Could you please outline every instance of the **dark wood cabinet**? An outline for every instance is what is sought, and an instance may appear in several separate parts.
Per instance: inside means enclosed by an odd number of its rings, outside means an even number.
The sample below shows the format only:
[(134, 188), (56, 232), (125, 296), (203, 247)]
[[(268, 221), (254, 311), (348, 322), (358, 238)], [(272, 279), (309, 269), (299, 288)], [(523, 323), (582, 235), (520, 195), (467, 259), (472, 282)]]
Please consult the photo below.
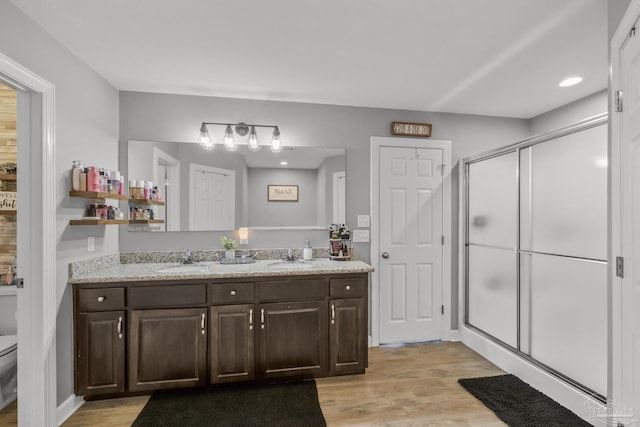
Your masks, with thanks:
[(312, 377), (325, 376), (327, 372), (328, 353), (327, 349), (328, 335), (326, 300), (306, 301), (263, 304), (259, 306), (260, 317), (258, 374), (259, 378), (292, 377)]
[(125, 344), (124, 329), (125, 311), (116, 311), (114, 312), (100, 312), (82, 313), (77, 316), (76, 333), (76, 393), (80, 395), (95, 396), (125, 392)]
[(129, 391), (140, 391), (171, 388), (201, 386), (207, 384), (206, 371), (207, 337), (207, 308), (183, 308), (179, 309), (131, 310), (129, 350)]
[(367, 361), (367, 331), (362, 329), (367, 327), (365, 305), (364, 298), (354, 298), (352, 299), (338, 299), (330, 301), (330, 371), (332, 375), (338, 375), (364, 373)]
[(366, 273), (341, 273), (329, 275), (290, 275), (282, 276), (111, 283), (91, 283), (74, 285), (75, 352), (76, 394), (92, 397), (112, 396), (173, 388), (202, 386), (210, 384), (259, 380), (265, 381), (363, 373), (367, 367), (368, 307), (368, 277)]
[(255, 323), (254, 304), (237, 305), (219, 306), (211, 307), (210, 348), (211, 373), (210, 378), (211, 383), (222, 383), (254, 380), (255, 376), (255, 367), (254, 344)]

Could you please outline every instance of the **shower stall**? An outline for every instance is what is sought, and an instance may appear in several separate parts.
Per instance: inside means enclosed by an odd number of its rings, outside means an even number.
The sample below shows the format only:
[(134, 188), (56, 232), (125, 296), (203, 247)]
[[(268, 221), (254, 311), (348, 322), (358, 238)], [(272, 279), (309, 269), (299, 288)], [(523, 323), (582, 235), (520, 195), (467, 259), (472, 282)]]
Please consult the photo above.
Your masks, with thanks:
[(464, 321), (466, 326), (507, 348), (523, 358), (601, 401), (605, 401), (607, 370), (607, 116), (601, 115), (560, 130), (464, 160), (464, 217), (463, 221), (465, 298)]

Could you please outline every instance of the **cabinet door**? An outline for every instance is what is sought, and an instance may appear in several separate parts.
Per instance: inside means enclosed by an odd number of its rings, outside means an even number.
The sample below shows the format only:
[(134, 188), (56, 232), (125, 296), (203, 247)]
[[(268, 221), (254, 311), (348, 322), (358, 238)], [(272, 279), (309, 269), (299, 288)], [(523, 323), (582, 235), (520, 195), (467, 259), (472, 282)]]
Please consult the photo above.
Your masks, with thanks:
[(129, 365), (129, 391), (137, 391), (206, 385), (206, 380), (207, 308), (190, 308), (186, 309), (131, 310)]
[(125, 349), (124, 326), (125, 312), (121, 311), (111, 312), (81, 313), (77, 316), (76, 351), (76, 395), (92, 396), (124, 392), (125, 388)]
[(258, 375), (262, 378), (325, 376), (328, 371), (328, 336), (327, 303), (325, 299), (321, 301), (306, 301), (283, 303), (273, 303), (259, 305), (259, 360), (257, 369)]
[(245, 304), (241, 305), (215, 306), (211, 308), (210, 346), (211, 362), (211, 383), (219, 383), (254, 380), (255, 376), (254, 335), (255, 316), (253, 304)]
[(331, 300), (330, 305), (330, 367), (332, 375), (364, 373), (367, 359), (367, 322), (365, 314), (365, 300), (361, 298), (353, 299), (339, 299)]

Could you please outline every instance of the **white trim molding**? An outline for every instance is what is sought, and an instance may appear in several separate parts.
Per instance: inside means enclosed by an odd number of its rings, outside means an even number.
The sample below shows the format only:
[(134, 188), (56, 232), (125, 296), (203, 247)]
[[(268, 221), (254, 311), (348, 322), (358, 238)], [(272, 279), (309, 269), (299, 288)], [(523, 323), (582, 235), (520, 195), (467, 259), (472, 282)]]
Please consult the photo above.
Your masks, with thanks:
[(18, 170), (18, 192), (27, 196), (18, 198), (18, 209), (21, 213), (18, 223), (18, 258), (30, 261), (21, 263), (20, 274), (24, 279), (25, 287), (18, 290), (18, 350), (21, 356), (18, 371), (18, 400), (30, 404), (18, 406), (18, 418), (21, 426), (55, 426), (57, 421), (56, 406), (56, 316), (57, 312), (56, 283), (56, 243), (55, 224), (56, 220), (55, 131), (55, 86), (6, 56), (0, 53), (0, 76), (18, 89)]
[(610, 117), (609, 124), (609, 195), (610, 199), (608, 216), (609, 220), (608, 281), (609, 296), (608, 318), (609, 324), (608, 353), (608, 383), (607, 396), (610, 407), (615, 409), (615, 405), (623, 403), (623, 385), (625, 381), (632, 381), (633, 377), (629, 372), (623, 373), (622, 353), (623, 327), (624, 318), (622, 289), (623, 279), (616, 276), (614, 265), (615, 256), (625, 256), (630, 259), (629, 254), (623, 254), (622, 235), (622, 171), (622, 154), (621, 150), (622, 124), (620, 113), (616, 112), (614, 91), (621, 90), (622, 79), (620, 63), (620, 52), (628, 36), (640, 18), (640, 0), (632, 0), (611, 41), (610, 49), (611, 55), (610, 69), (609, 104)]
[(452, 154), (452, 142), (445, 140), (426, 140), (417, 138), (395, 137), (380, 137), (372, 136), (370, 147), (370, 172), (371, 228), (371, 246), (370, 259), (375, 271), (371, 273), (371, 345), (379, 346), (379, 306), (380, 302), (379, 265), (379, 243), (378, 239), (380, 227), (379, 220), (379, 154), (380, 148), (384, 146), (435, 149), (441, 149), (443, 153), (443, 165), (444, 169), (443, 186), (443, 233), (445, 240), (443, 247), (443, 282), (442, 303), (444, 307), (441, 336), (442, 340), (452, 340), (458, 338), (451, 329), (452, 313), (451, 301), (452, 283), (452, 192), (451, 188)]

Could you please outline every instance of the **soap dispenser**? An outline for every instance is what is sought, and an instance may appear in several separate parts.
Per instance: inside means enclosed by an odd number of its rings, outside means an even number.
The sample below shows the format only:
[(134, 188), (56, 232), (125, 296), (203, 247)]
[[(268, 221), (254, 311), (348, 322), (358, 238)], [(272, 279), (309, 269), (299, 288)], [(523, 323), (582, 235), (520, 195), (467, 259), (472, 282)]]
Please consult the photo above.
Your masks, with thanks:
[(313, 254), (312, 249), (310, 245), (309, 240), (306, 240), (306, 244), (304, 248), (303, 249), (303, 259), (306, 260), (311, 260), (313, 256)]

